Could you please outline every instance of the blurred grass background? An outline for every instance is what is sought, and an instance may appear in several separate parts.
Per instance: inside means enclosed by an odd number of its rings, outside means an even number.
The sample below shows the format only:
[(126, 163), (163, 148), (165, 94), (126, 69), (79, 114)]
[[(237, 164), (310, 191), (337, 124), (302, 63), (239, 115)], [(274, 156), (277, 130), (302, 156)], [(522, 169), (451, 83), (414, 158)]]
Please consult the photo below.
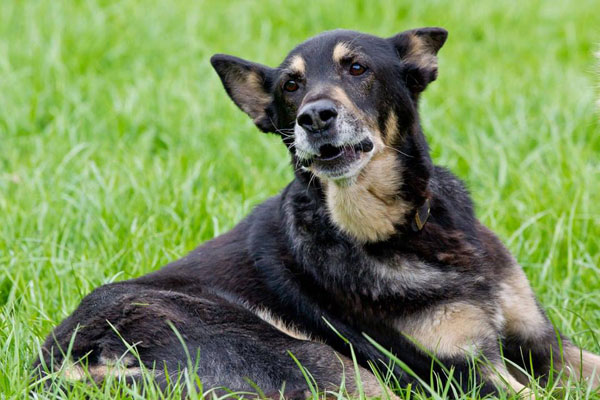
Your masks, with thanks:
[(100, 284), (141, 275), (183, 255), (199, 243), (229, 229), (256, 204), (279, 191), (292, 177), (286, 151), (277, 138), (259, 133), (248, 118), (229, 101), (207, 59), (215, 52), (223, 52), (276, 66), (295, 44), (324, 30), (341, 27), (387, 36), (409, 28), (432, 25), (448, 28), (451, 37), (440, 53), (439, 79), (426, 91), (422, 103), (423, 124), (436, 162), (449, 167), (468, 183), (476, 202), (478, 216), (503, 238), (525, 269), (553, 321), (579, 344), (599, 353), (600, 301), (600, 144), (598, 113), (595, 108), (597, 68), (593, 55), (600, 42), (600, 5), (596, 0), (499, 2), (495, 1), (303, 1), (129, 1), (7, 0), (0, 2), (0, 388), (1, 398), (23, 398), (28, 390), (28, 368), (43, 337), (76, 307), (82, 297)]

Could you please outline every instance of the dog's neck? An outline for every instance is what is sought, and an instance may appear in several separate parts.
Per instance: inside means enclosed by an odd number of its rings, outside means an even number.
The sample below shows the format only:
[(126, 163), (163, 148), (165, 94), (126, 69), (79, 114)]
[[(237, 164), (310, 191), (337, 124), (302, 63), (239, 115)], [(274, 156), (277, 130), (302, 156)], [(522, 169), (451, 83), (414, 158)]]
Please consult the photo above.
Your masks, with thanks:
[(396, 226), (406, 224), (413, 207), (399, 193), (403, 183), (402, 167), (392, 149), (385, 149), (376, 155), (356, 178), (355, 182), (349, 185), (341, 185), (334, 182), (326, 181), (321, 182), (329, 214), (332, 221), (341, 231), (361, 242), (373, 242), (387, 239), (396, 232)]
[(300, 178), (309, 182), (317, 179), (322, 192), (322, 197), (331, 220), (335, 226), (347, 235), (362, 243), (374, 242), (386, 240), (399, 231), (418, 231), (423, 228), (429, 216), (431, 194), (428, 187), (429, 171), (425, 175), (406, 169), (415, 167), (416, 160), (406, 160), (414, 157), (404, 156), (393, 148), (386, 148), (377, 153), (351, 184), (341, 184), (325, 180), (319, 180), (313, 176)]

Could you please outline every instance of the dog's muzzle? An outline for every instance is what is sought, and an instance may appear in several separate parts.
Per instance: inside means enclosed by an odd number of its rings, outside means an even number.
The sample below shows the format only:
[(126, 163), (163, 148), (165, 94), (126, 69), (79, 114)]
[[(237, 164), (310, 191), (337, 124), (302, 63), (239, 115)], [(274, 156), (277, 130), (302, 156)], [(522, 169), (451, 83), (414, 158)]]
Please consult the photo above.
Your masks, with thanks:
[(343, 107), (328, 99), (320, 99), (306, 104), (299, 110), (294, 132), (296, 154), (302, 166), (319, 176), (326, 178), (337, 179), (347, 178), (357, 174), (364, 164), (365, 158), (369, 158), (374, 148), (373, 136), (360, 119), (352, 115)]

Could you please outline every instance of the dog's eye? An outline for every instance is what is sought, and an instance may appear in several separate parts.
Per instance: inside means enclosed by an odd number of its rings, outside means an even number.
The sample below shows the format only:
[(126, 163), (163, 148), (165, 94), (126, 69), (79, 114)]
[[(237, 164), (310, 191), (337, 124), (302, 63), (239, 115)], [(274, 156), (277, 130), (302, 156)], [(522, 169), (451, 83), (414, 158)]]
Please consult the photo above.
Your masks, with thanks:
[(298, 83), (294, 80), (289, 80), (284, 83), (283, 88), (285, 91), (292, 92), (296, 91), (299, 87)]
[(362, 75), (367, 69), (366, 67), (358, 63), (354, 63), (352, 64), (351, 65), (349, 71), (350, 74), (354, 76)]

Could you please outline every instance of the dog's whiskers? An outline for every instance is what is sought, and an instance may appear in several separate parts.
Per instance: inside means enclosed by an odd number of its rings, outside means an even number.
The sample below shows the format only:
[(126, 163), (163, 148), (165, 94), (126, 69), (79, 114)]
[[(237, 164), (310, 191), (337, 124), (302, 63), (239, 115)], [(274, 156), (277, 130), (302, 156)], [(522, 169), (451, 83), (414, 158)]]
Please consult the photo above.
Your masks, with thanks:
[(285, 136), (286, 137), (292, 137), (294, 132), (294, 129), (292, 128), (278, 128), (273, 120), (270, 116), (268, 116), (269, 120), (273, 126), (276, 132), (281, 134)]
[(392, 150), (397, 152), (398, 153), (410, 158), (413, 158), (413, 156), (403, 152), (393, 147), (384, 144), (384, 147)]
[(307, 187), (306, 192), (308, 195), (308, 192), (310, 189), (311, 184), (314, 178), (315, 178), (315, 174), (311, 173), (311, 179), (310, 177)]

